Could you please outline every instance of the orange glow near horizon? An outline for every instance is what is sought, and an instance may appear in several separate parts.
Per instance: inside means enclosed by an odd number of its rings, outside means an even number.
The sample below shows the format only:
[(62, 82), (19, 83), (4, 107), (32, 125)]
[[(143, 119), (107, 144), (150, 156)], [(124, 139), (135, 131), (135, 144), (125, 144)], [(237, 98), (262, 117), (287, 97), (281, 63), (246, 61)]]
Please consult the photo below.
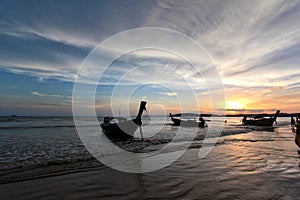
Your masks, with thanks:
[(233, 100), (235, 101), (228, 101), (227, 104), (226, 108), (229, 109), (241, 109), (245, 108), (245, 105), (241, 102), (237, 100)]
[[(151, 98), (146, 99), (147, 101), (147, 109), (151, 114), (155, 115), (159, 115), (173, 113), (184, 113), (221, 114), (219, 115), (226, 114), (231, 115), (240, 114), (267, 113), (271, 114), (275, 112), (276, 109), (281, 110), (282, 113), (294, 113), (299, 112), (295, 107), (296, 99), (295, 101), (289, 100), (289, 104), (284, 104), (281, 102), (286, 102), (286, 100), (282, 98), (275, 99), (264, 96), (264, 98), (255, 96), (237, 96), (233, 99), (232, 96), (239, 95), (241, 93), (235, 92), (236, 93), (231, 93), (231, 98), (228, 98), (226, 101), (218, 102), (213, 107), (211, 100), (208, 96), (202, 95), (198, 100), (198, 106), (193, 102), (188, 99), (184, 101), (180, 104), (169, 97), (163, 99)], [(126, 113), (126, 106), (130, 107), (129, 109), (130, 113), (134, 115), (137, 111), (139, 101), (135, 100), (128, 105), (121, 103), (125, 101), (119, 101), (122, 106), (118, 106), (114, 109), (120, 110), (121, 107), (121, 113)], [(109, 102), (101, 102), (96, 108), (98, 113), (110, 113), (111, 106)]]

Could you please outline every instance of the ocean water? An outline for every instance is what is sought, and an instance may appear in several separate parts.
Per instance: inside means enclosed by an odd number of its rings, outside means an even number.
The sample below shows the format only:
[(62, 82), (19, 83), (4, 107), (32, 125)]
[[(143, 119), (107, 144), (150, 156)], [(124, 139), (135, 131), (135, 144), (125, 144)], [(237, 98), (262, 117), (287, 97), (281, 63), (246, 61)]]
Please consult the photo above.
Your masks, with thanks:
[[(0, 117), (0, 176), (5, 176), (15, 170), (21, 171), (23, 170), (43, 168), (50, 166), (63, 166), (67, 164), (87, 162), (93, 160), (93, 156), (88, 152), (78, 136), (72, 117)], [(143, 132), (145, 139), (143, 142), (136, 140), (121, 142), (116, 142), (117, 145), (126, 150), (134, 152), (147, 152), (161, 149), (162, 147), (172, 141), (177, 132), (179, 127), (173, 127), (169, 118), (161, 117), (153, 117), (143, 119)], [(266, 140), (270, 139), (269, 134), (274, 134), (281, 129), (289, 130), (289, 118), (278, 118), (278, 123), (274, 128), (264, 127), (242, 126), (239, 117), (235, 117), (227, 118), (227, 123), (224, 123), (223, 119), (217, 117), (208, 121), (208, 127), (212, 128), (215, 126), (224, 125), (223, 130), (221, 134), (221, 138), (225, 136), (236, 135), (254, 132), (269, 133), (265, 139)], [(190, 148), (201, 148), (201, 143), (207, 134), (208, 128), (197, 128), (193, 143)], [(191, 135), (194, 134), (194, 129), (186, 128), (181, 129), (187, 134), (175, 141), (175, 145), (190, 139)], [(82, 126), (88, 130), (93, 130), (90, 118), (81, 118)], [(99, 118), (99, 122), (103, 121), (103, 118)], [(175, 146), (174, 151), (177, 150)]]

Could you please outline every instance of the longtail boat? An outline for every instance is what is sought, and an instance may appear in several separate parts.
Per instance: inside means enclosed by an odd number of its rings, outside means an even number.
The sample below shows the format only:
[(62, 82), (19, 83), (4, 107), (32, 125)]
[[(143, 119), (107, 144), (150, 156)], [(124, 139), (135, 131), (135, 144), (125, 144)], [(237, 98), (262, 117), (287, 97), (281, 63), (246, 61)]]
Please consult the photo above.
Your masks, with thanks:
[(206, 123), (204, 119), (201, 117), (200, 116), (199, 121), (190, 119), (183, 119), (172, 117), (174, 116), (170, 113), (171, 120), (173, 121), (173, 125), (176, 126), (193, 127), (205, 127)]
[(243, 125), (247, 125), (264, 126), (272, 126), (275, 121), (276, 123), (276, 120), (280, 112), (280, 110), (277, 110), (274, 116), (268, 115), (269, 116), (264, 115), (248, 116), (244, 116), (244, 118), (242, 119), (242, 123)]
[(134, 134), (137, 129), (142, 125), (141, 117), (144, 110), (146, 110), (146, 103), (145, 101), (141, 101), (138, 113), (135, 119), (127, 120), (126, 118), (120, 117), (106, 117), (104, 118), (104, 122), (100, 125), (102, 129), (104, 134), (110, 139), (125, 140), (134, 138)]

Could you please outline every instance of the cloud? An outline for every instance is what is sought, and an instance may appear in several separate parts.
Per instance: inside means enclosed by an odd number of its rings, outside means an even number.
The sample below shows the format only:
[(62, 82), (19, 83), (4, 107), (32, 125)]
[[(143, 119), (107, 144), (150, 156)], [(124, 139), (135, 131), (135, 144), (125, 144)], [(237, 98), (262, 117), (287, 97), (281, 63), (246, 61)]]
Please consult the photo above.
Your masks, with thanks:
[(92, 1), (84, 2), (73, 2), (71, 3), (67, 1), (34, 3), (33, 2), (3, 1), (1, 6), (2, 32), (6, 34), (24, 38), (28, 38), (33, 39), (37, 37), (72, 46), (93, 48), (101, 41), (112, 35), (132, 28), (139, 27), (151, 13), (152, 8), (156, 3), (151, 1), (143, 2), (138, 2), (132, 1), (122, 2), (115, 0), (107, 0), (99, 2)]
[[(231, 1), (170, 1), (163, 2), (159, 1), (135, 2), (117, 2), (111, 1), (94, 3), (88, 2), (83, 4), (78, 2), (71, 5), (63, 1), (54, 3), (48, 2), (38, 3), (34, 7), (29, 3), (7, 1), (2, 3), (1, 17), (2, 33), (2, 40), (7, 43), (1, 51), (14, 56), (13, 63), (11, 58), (4, 59), (8, 55), (3, 55), (1, 65), (18, 73), (29, 71), (29, 73), (39, 76), (52, 77), (64, 80), (73, 81), (80, 63), (91, 49), (104, 39), (118, 32), (137, 27), (146, 26), (156, 26), (174, 29), (187, 34), (201, 43), (215, 61), (220, 72), (223, 76), (224, 82), (241, 79), (253, 73), (261, 83), (267, 84), (269, 80), (265, 81), (266, 76), (261, 71), (267, 72), (272, 71), (278, 75), (282, 70), (283, 65), (291, 70), (296, 69), (296, 61), (299, 50), (299, 15), (299, 2), (292, 2), (270, 1), (264, 2), (258, 1), (254, 3), (250, 1), (241, 2)], [(134, 61), (137, 63), (149, 59), (148, 53)], [(13, 47), (19, 51), (10, 51), (8, 47)], [(40, 73), (37, 69), (42, 69), (47, 73)], [(157, 55), (157, 59), (164, 59)], [(250, 81), (246, 80), (244, 84)]]
[[(300, 50), (300, 1), (237, 1), (231, 0), (225, 1), (118, 1), (107, 1), (70, 2), (66, 1), (33, 3), (16, 1), (2, 1), (0, 8), (0, 67), (11, 72), (38, 77), (42, 80), (49, 79), (72, 82), (75, 80), (77, 71), (81, 63), (88, 54), (98, 43), (115, 34), (130, 29), (142, 27), (160, 27), (174, 29), (191, 37), (201, 44), (211, 57), (217, 68), (226, 87), (226, 92), (231, 96), (251, 97), (258, 101), (262, 101), (266, 98), (280, 99), (294, 95), (296, 100), (300, 95), (298, 90), (300, 86), (299, 79), (300, 69), (298, 65)], [(113, 85), (119, 84), (132, 85), (142, 82), (156, 82), (171, 86), (178, 89), (184, 89), (187, 85), (187, 81), (196, 89), (203, 92), (206, 88), (205, 79), (213, 79), (209, 70), (213, 66), (202, 64), (205, 60), (194, 52), (185, 49), (203, 70), (200, 74), (181, 59), (158, 51), (148, 51), (138, 52), (126, 55), (114, 62), (110, 68), (100, 80), (102, 84)], [(98, 81), (97, 73), (105, 67), (98, 63), (94, 63), (94, 69), (81, 74), (80, 80), (84, 83), (94, 83)], [(113, 54), (114, 49), (106, 49), (105, 52), (100, 52), (103, 59), (109, 59)], [(171, 40), (170, 45), (176, 45), (179, 41)], [(133, 70), (130, 74), (126, 74), (129, 70)], [(277, 88), (274, 92), (271, 88)]]
[(253, 113), (251, 114), (256, 113), (273, 113), (274, 111), (274, 109), (221, 109), (219, 110), (223, 110), (227, 112), (231, 112), (242, 113)]
[(171, 92), (159, 92), (157, 93), (161, 95), (172, 96), (177, 96), (177, 93)]
[(70, 104), (64, 103), (36, 103), (36, 105), (46, 107), (63, 107), (70, 106)]
[(70, 98), (72, 97), (62, 95), (54, 94), (45, 94), (34, 91), (30, 93), (33, 95), (43, 97), (53, 97), (66, 98)]

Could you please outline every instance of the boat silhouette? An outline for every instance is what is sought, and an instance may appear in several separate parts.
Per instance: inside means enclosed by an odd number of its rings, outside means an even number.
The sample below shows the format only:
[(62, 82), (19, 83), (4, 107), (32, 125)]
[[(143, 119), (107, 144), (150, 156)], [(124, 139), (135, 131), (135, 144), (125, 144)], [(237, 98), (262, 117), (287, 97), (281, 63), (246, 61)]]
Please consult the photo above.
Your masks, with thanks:
[(200, 116), (199, 121), (190, 119), (181, 119), (173, 117), (174, 116), (170, 113), (171, 120), (173, 121), (173, 125), (176, 126), (193, 127), (205, 127), (206, 123), (204, 119), (201, 117)]
[(277, 110), (274, 116), (268, 115), (262, 115), (248, 116), (244, 116), (242, 120), (242, 124), (245, 125), (265, 126), (272, 126), (275, 121), (276, 123), (276, 120), (280, 112), (280, 110)]
[(104, 122), (100, 125), (102, 129), (104, 134), (110, 139), (125, 140), (132, 139), (134, 136), (135, 131), (142, 125), (141, 117), (144, 110), (146, 110), (146, 103), (145, 101), (141, 101), (138, 113), (135, 119), (129, 120), (125, 118), (121, 117), (106, 117), (104, 118)]

